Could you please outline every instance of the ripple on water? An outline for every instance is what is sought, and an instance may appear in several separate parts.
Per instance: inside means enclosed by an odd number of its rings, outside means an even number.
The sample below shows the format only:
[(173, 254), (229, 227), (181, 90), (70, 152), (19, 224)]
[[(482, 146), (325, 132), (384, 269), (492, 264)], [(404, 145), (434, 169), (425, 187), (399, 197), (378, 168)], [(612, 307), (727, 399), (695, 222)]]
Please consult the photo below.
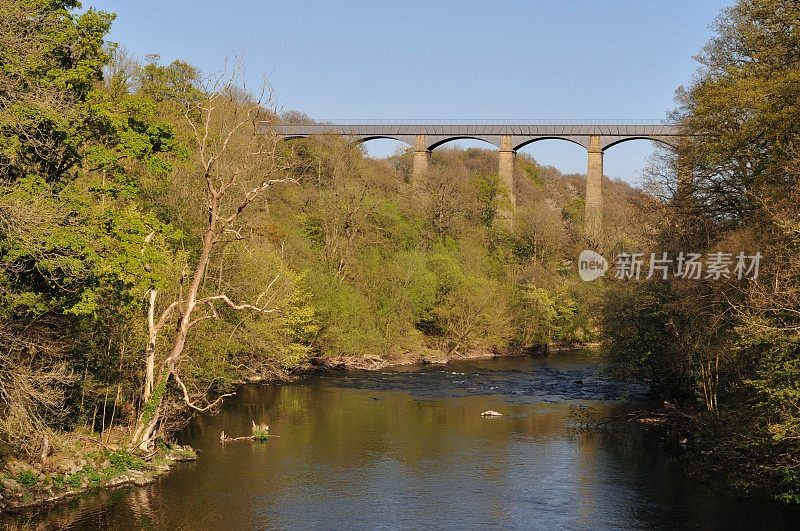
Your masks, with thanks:
[(469, 396), (500, 395), (508, 402), (520, 403), (583, 401), (602, 401), (643, 400), (648, 390), (647, 386), (634, 380), (616, 381), (605, 375), (599, 366), (586, 363), (573, 366), (552, 366), (547, 358), (532, 364), (528, 363), (524, 370), (519, 368), (517, 360), (508, 360), (474, 363), (465, 362), (457, 364), (464, 370), (448, 370), (435, 367), (427, 367), (411, 372), (406, 369), (398, 372), (386, 371), (379, 373), (359, 372), (354, 375), (333, 375), (325, 379), (325, 385), (336, 387), (381, 391), (405, 391), (416, 399), (453, 398)]

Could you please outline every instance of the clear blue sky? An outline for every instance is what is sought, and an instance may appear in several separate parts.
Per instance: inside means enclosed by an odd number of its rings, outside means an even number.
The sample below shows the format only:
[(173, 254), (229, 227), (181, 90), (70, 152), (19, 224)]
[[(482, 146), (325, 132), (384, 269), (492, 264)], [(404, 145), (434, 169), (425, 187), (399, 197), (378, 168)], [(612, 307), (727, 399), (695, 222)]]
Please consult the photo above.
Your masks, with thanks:
[[(709, 24), (728, 0), (589, 0), (477, 2), (465, 1), (370, 1), (234, 0), (222, 1), (84, 0), (84, 5), (119, 14), (109, 38), (124, 45), (139, 58), (158, 52), (166, 63), (180, 57), (207, 71), (219, 70), (226, 55), (243, 52), (249, 76), (255, 81), (267, 73), (284, 108), (300, 110), (317, 119), (526, 119), (589, 119), (662, 118), (673, 105), (674, 89), (690, 80), (697, 66), (691, 58), (710, 37)], [(646, 141), (633, 141), (611, 148), (605, 156), (605, 174), (635, 182), (653, 147)], [(554, 140), (535, 143), (522, 150), (564, 171), (586, 173), (586, 150), (567, 142)], [(366, 144), (371, 154), (383, 157), (395, 149), (394, 141), (378, 140)], [(478, 141), (462, 141), (462, 145), (490, 147)]]

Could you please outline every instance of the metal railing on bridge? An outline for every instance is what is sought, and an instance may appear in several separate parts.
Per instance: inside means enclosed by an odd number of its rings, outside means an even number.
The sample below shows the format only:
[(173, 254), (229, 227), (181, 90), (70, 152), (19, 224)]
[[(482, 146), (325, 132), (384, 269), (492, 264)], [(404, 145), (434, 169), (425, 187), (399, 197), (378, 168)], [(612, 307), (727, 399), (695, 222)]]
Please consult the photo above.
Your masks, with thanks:
[[(674, 125), (672, 121), (655, 119), (312, 119), (312, 124), (319, 125), (441, 125), (453, 126), (476, 125), (610, 125), (642, 125), (646, 126), (667, 125)], [(286, 125), (311, 125), (307, 123), (300, 123), (287, 120), (282, 122)]]

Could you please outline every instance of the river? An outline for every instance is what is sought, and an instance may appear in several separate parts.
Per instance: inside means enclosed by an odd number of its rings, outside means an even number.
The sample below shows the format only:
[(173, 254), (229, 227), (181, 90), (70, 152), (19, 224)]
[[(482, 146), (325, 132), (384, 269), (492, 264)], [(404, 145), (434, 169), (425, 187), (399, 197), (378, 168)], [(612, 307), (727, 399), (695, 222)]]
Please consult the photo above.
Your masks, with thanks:
[[(791, 515), (763, 502), (738, 499), (690, 480), (658, 450), (656, 438), (634, 429), (615, 436), (593, 430), (576, 429), (573, 412), (579, 407), (591, 407), (605, 415), (615, 414), (643, 399), (643, 387), (633, 382), (616, 383), (604, 377), (582, 352), (569, 352), (540, 359), (518, 358), (465, 362), (380, 372), (340, 372), (308, 376), (294, 383), (244, 387), (215, 415), (200, 416), (179, 437), (198, 450), (198, 462), (180, 464), (151, 486), (90, 493), (57, 507), (33, 512), (18, 520), (41, 528), (166, 529), (325, 528), (330, 529), (449, 528), (694, 528), (698, 527), (741, 528), (789, 527)], [(269, 424), (272, 437), (264, 442), (243, 441), (220, 443), (220, 431), (232, 436), (249, 434), (252, 421)], [(498, 418), (481, 417), (480, 413), (490, 408), (505, 414)]]

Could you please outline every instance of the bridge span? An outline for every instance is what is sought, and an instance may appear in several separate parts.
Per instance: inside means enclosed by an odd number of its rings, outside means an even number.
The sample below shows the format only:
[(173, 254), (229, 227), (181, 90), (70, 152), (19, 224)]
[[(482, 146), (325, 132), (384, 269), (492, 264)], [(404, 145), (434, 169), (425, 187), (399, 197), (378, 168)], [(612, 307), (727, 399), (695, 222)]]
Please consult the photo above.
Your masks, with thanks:
[(465, 139), (482, 140), (499, 148), (499, 162), (498, 173), (508, 193), (512, 205), (511, 216), (515, 207), (514, 182), (515, 155), (517, 150), (533, 142), (548, 139), (561, 139), (583, 146), (588, 153), (586, 196), (586, 230), (588, 235), (599, 235), (602, 219), (602, 180), (604, 151), (619, 143), (636, 139), (646, 139), (677, 147), (680, 134), (677, 126), (656, 120), (609, 120), (587, 121), (557, 120), (483, 121), (384, 121), (360, 120), (348, 121), (317, 122), (308, 124), (280, 124), (276, 131), (287, 140), (327, 134), (340, 135), (354, 142), (361, 142), (381, 138), (393, 139), (404, 142), (414, 148), (412, 179), (418, 183), (428, 169), (432, 150), (452, 140)]

